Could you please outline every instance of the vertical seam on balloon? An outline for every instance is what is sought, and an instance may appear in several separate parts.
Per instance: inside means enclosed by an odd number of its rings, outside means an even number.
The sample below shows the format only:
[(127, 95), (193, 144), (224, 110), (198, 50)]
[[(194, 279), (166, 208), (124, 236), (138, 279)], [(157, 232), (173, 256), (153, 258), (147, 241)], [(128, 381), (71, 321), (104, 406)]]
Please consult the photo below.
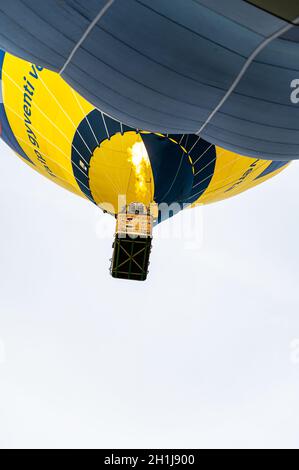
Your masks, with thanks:
[(69, 65), (77, 51), (92, 31), (98, 22), (106, 13), (112, 5), (113, 4), (115, 0), (108, 0), (104, 7), (102, 8), (101, 9), (94, 19), (90, 24), (74, 47), (65, 63), (59, 72), (60, 75), (65, 72), (66, 69), (68, 65)]
[(101, 114), (103, 122), (107, 135), (108, 140), (110, 140), (110, 136), (107, 125), (105, 119), (103, 112), (101, 112)]
[(99, 146), (99, 142), (92, 127), (90, 122), (88, 118), (88, 114), (85, 114), (85, 113), (77, 97), (75, 90), (72, 87), (71, 89), (72, 93), (79, 108), (82, 113), (83, 117), (87, 122), (93, 136), (98, 146)]
[[(180, 146), (182, 150), (183, 150), (179, 165), (177, 169), (176, 175), (174, 177), (170, 186), (168, 190), (161, 199), (162, 200), (164, 200), (168, 195), (171, 191), (178, 177), (181, 170), (184, 158), (187, 153), (186, 149), (181, 145)], [(189, 136), (188, 134), (187, 137), (186, 144), (187, 144)]]
[(295, 26), (299, 20), (299, 16), (292, 24), (288, 24), (283, 27), (260, 43), (258, 47), (254, 50), (243, 65), (240, 71), (228, 90), (224, 96), (218, 104), (210, 114), (204, 123), (196, 133), (197, 135), (201, 135), (201, 134), (206, 127), (211, 121), (217, 113), (222, 107), (234, 91), (246, 73), (248, 69), (254, 60), (263, 49), (275, 39), (276, 39), (289, 30)]

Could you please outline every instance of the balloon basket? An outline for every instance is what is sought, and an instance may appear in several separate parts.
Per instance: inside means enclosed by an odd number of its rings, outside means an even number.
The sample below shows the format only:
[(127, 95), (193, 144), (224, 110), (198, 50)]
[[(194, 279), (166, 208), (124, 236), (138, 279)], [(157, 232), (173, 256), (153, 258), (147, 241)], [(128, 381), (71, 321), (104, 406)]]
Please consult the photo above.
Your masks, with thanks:
[(115, 238), (113, 246), (114, 250), (110, 270), (112, 277), (122, 279), (144, 281), (147, 279), (152, 242), (152, 238), (153, 218), (148, 208), (142, 204), (137, 203), (133, 203), (121, 213), (117, 217), (117, 222)]

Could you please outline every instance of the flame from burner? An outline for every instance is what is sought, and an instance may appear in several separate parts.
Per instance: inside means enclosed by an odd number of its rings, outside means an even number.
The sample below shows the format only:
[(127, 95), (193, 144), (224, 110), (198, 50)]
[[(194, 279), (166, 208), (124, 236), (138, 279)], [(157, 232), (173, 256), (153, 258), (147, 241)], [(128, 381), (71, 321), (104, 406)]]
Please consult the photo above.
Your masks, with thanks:
[(135, 187), (137, 195), (140, 197), (145, 196), (148, 189), (147, 181), (149, 172), (150, 163), (147, 151), (145, 146), (143, 142), (137, 142), (128, 150), (129, 154), (129, 161), (131, 162), (134, 173), (135, 173), (136, 181)]

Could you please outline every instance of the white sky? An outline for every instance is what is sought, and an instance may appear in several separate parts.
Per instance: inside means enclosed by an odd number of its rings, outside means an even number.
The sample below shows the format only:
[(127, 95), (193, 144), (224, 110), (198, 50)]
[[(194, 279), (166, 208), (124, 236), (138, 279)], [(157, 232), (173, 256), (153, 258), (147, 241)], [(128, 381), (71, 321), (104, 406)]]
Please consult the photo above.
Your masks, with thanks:
[[(293, 163), (290, 168), (270, 182), (232, 200), (205, 208), (197, 217), (203, 217), (204, 242), (200, 250), (187, 250), (185, 240), (155, 238), (149, 279), (145, 284), (113, 280), (108, 273), (114, 223), (89, 203), (66, 192), (35, 173), (0, 143), (0, 227), (0, 447), (172, 448), (299, 447), (299, 242), (299, 163)], [(103, 219), (110, 222), (111, 238), (99, 239)], [(181, 215), (170, 221), (170, 225), (180, 224)]]

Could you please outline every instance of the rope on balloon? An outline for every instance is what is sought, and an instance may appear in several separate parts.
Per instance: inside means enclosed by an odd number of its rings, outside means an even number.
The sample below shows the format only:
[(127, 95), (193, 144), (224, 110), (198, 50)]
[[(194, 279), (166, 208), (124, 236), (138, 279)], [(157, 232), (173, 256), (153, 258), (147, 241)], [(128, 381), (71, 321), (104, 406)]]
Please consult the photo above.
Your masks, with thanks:
[(101, 114), (103, 122), (107, 135), (108, 140), (110, 140), (110, 137), (107, 125), (105, 119), (103, 112), (101, 112)]
[(249, 56), (246, 61), (242, 66), (238, 74), (223, 97), (209, 115), (196, 134), (200, 136), (206, 127), (211, 121), (217, 113), (223, 106), (230, 97), (242, 79), (245, 75), (250, 66), (257, 56), (274, 40), (278, 38), (298, 24), (299, 20), (298, 16), (293, 23), (285, 25), (277, 31), (273, 33), (269, 36), (263, 39), (263, 40), (253, 51)]
[[(172, 189), (175, 182), (178, 176), (182, 166), (183, 160), (185, 156), (185, 151), (183, 148), (182, 155), (180, 161), (180, 163), (178, 167), (177, 171), (170, 185), (168, 190), (166, 192), (161, 199), (162, 200), (164, 200), (168, 195)], [(187, 135), (185, 146), (187, 146), (188, 141), (189, 139), (189, 135)]]
[(78, 40), (67, 59), (62, 67), (59, 72), (60, 76), (65, 71), (67, 67), (71, 62), (78, 49), (80, 48), (83, 43), (87, 38), (97, 24), (100, 20), (106, 13), (112, 5), (113, 4), (115, 0), (106, 0), (106, 2), (84, 32), (80, 39)]
[(79, 108), (82, 113), (82, 114), (85, 118), (89, 127), (96, 142), (98, 146), (100, 145), (96, 135), (94, 131), (88, 118), (88, 115), (85, 113), (81, 104), (77, 97), (77, 94), (71, 86), (71, 90), (74, 98)]

